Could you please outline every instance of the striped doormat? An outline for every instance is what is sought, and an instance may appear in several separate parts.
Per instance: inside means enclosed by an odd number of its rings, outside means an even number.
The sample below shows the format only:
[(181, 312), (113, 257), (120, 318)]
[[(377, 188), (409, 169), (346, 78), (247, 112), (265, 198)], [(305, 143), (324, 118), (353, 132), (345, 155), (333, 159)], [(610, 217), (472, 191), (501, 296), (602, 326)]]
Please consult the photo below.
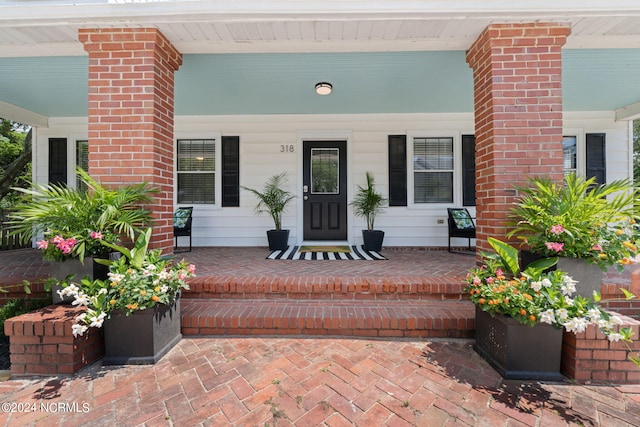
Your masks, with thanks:
[(378, 252), (374, 251), (365, 251), (362, 247), (352, 246), (350, 252), (346, 252), (340, 251), (336, 252), (328, 251), (301, 251), (299, 246), (290, 246), (285, 250), (277, 250), (272, 252), (266, 259), (308, 260), (386, 260), (387, 258), (383, 256)]

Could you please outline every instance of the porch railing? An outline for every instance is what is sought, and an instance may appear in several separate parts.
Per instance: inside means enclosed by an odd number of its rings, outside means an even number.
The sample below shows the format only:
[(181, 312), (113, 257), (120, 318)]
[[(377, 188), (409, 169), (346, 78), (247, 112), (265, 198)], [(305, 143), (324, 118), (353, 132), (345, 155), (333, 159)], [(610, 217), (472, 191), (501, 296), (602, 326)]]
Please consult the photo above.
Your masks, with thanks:
[(7, 216), (8, 212), (5, 210), (0, 210), (0, 251), (4, 251), (25, 248), (31, 247), (31, 241), (23, 244), (20, 240), (18, 236), (10, 236), (10, 231), (7, 223), (8, 219)]

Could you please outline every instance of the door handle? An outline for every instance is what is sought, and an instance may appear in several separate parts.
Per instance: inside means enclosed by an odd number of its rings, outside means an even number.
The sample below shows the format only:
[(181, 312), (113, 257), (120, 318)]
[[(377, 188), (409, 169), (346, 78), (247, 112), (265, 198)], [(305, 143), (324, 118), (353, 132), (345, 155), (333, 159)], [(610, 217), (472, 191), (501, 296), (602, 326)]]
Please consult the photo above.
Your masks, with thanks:
[(308, 185), (304, 185), (303, 188), (303, 193), (307, 193), (308, 191)]
[(305, 195), (303, 198), (303, 200), (306, 200), (304, 201), (308, 200), (308, 196)]

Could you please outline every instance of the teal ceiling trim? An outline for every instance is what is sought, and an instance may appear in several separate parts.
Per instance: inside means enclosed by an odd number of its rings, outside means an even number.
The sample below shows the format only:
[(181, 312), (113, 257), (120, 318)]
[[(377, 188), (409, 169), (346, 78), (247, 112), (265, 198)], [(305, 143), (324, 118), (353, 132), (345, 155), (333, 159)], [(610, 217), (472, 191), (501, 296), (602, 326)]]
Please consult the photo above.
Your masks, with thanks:
[[(176, 114), (181, 115), (401, 113), (473, 112), (473, 86), (472, 73), (465, 61), (465, 53), (461, 51), (414, 52), (233, 54), (184, 55), (182, 67), (176, 72)], [(31, 57), (27, 58), (0, 58), (0, 100), (49, 117), (87, 116), (87, 93), (88, 57)], [(594, 50), (566, 50), (563, 54), (563, 94), (564, 110), (571, 111), (614, 110), (640, 101), (640, 49)], [(332, 95), (320, 96), (314, 93), (315, 84), (322, 81), (330, 82), (334, 88)]]
[(49, 117), (64, 117), (87, 116), (88, 92), (87, 84), (88, 78), (88, 57), (75, 57), (37, 57), (15, 58), (0, 58), (0, 100)]
[(563, 51), (563, 108), (567, 111), (583, 111), (614, 110), (640, 102), (640, 49), (576, 49)]
[[(463, 51), (443, 52), (328, 53), (290, 54), (250, 54), (185, 55), (181, 69), (176, 74), (176, 111), (186, 115), (209, 114), (263, 114), (302, 113), (317, 114), (443, 112), (458, 112), (471, 111), (473, 107), (473, 84), (471, 71), (466, 64)], [(318, 82), (330, 82), (334, 91), (329, 96), (318, 96), (313, 89)]]

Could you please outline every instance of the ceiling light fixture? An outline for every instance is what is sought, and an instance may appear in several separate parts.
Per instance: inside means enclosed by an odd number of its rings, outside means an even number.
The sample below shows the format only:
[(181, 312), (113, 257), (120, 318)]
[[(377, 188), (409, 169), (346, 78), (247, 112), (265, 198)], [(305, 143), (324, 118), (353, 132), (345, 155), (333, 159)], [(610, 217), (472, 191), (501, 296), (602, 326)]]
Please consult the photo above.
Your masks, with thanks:
[(324, 82), (320, 82), (315, 85), (315, 89), (317, 94), (320, 95), (329, 95), (332, 91), (332, 86), (330, 83)]

